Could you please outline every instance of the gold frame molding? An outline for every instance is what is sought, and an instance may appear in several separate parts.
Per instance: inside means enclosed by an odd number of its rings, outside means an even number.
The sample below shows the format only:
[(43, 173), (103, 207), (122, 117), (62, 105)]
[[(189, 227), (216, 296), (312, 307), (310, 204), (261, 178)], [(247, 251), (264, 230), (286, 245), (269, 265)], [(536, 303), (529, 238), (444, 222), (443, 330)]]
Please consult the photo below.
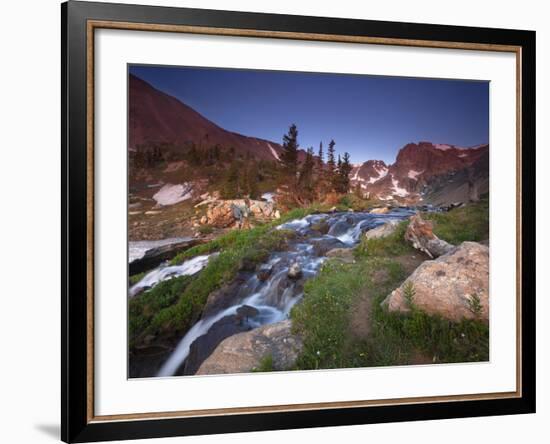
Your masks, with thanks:
[[(521, 135), (522, 123), (522, 79), (521, 75), (522, 59), (522, 46), (474, 43), (353, 36), (241, 29), (138, 23), (114, 21), (88, 20), (86, 49), (87, 65), (87, 179), (87, 379), (87, 423), (133, 420), (211, 416), (315, 410), (413, 404), (518, 398), (522, 397), (522, 311), (522, 266), (521, 262), (522, 252), (521, 230), (522, 226), (521, 200), (522, 166), (522, 139)], [(299, 40), (430, 48), (470, 50), (478, 51), (514, 53), (516, 58), (516, 391), (479, 394), (398, 398), (393, 399), (333, 402), (194, 410), (106, 415), (96, 416), (94, 412), (95, 401), (94, 373), (94, 38), (96, 29), (112, 29), (138, 31), (183, 33), (209, 35)]]

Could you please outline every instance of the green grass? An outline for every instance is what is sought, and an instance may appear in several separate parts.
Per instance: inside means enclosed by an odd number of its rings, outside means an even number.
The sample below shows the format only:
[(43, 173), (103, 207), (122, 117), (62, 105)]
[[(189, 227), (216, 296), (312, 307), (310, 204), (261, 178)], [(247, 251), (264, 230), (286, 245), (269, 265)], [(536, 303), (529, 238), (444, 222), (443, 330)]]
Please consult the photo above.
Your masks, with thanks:
[(354, 339), (349, 329), (354, 303), (363, 292), (373, 287), (372, 273), (383, 268), (394, 281), (404, 278), (400, 265), (392, 260), (376, 258), (374, 259), (364, 259), (354, 264), (345, 264), (338, 261), (327, 261), (318, 275), (305, 284), (303, 301), (292, 309), (291, 316), (294, 332), (303, 336), (304, 348), (295, 365), (300, 369), (341, 368), (363, 366), (367, 364), (362, 342)]
[(363, 236), (361, 242), (356, 249), (356, 257), (389, 257), (401, 255), (414, 252), (416, 250), (403, 238), (409, 222), (408, 220), (399, 223), (394, 232), (388, 236), (380, 238), (368, 239)]
[(432, 220), (434, 224), (434, 233), (442, 239), (452, 244), (457, 245), (465, 241), (481, 241), (489, 238), (489, 201), (487, 197), (478, 202), (466, 204), (465, 206), (457, 208), (445, 213), (423, 213), (422, 217), (428, 220)]
[(129, 327), (130, 341), (132, 342), (147, 329), (151, 321), (160, 310), (170, 306), (175, 302), (190, 283), (193, 278), (189, 276), (180, 276), (160, 283), (150, 290), (142, 293), (131, 299), (129, 303)]
[(260, 362), (257, 367), (253, 368), (251, 372), (270, 372), (277, 371), (274, 369), (273, 362), (273, 358), (272, 354), (268, 354), (261, 359)]
[[(457, 323), (438, 316), (430, 316), (414, 306), (415, 288), (408, 288), (411, 310), (407, 313), (390, 312), (380, 304), (391, 291), (398, 287), (406, 279), (407, 274), (401, 264), (391, 258), (404, 250), (397, 236), (386, 241), (378, 240), (363, 247), (363, 252), (358, 252), (356, 264), (344, 264), (334, 261), (327, 261), (317, 276), (306, 283), (303, 301), (294, 307), (291, 313), (294, 331), (303, 336), (304, 348), (296, 363), (297, 369), (342, 368), (382, 366), (432, 362), (458, 362), (487, 361), (489, 356), (489, 325), (477, 320), (464, 320)], [(370, 317), (370, 330), (367, 337), (359, 338), (350, 331), (351, 320), (359, 298), (371, 297), (371, 312), (364, 315)]]
[(149, 271), (145, 271), (143, 272), (129, 276), (129, 286), (132, 286), (139, 282), (148, 272)]
[(431, 316), (413, 306), (410, 312), (406, 314), (388, 312), (385, 308), (379, 305), (385, 295), (375, 298), (374, 312), (375, 326), (372, 337), (368, 345), (367, 352), (373, 365), (392, 365), (409, 363), (414, 354), (419, 352), (433, 362), (443, 363), (487, 361), (489, 357), (489, 328), (487, 324), (476, 320), (465, 320), (458, 322), (453, 322), (438, 316)]

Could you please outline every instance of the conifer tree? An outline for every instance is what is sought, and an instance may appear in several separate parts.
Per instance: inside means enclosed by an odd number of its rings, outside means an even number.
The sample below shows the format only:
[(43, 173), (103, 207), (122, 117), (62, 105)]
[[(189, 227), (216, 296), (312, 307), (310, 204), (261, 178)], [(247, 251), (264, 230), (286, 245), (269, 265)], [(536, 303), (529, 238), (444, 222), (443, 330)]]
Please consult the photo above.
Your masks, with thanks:
[(295, 184), (296, 182), (298, 166), (298, 140), (297, 142), (298, 131), (296, 125), (292, 124), (289, 129), (288, 133), (283, 136), (283, 152), (280, 158), (282, 163), (285, 174), (291, 179), (291, 183)]
[(345, 152), (342, 160), (339, 159), (338, 178), (339, 176), (339, 191), (343, 193), (347, 193), (349, 189), (350, 183), (349, 175), (351, 174), (352, 166), (350, 160), (350, 156), (348, 152)]
[(319, 145), (319, 147), (317, 159), (317, 173), (319, 177), (322, 175), (324, 163), (324, 156), (322, 140)]
[(301, 187), (307, 190), (311, 190), (313, 186), (313, 172), (315, 163), (314, 160), (314, 152), (312, 146), (306, 150), (306, 156), (300, 170), (300, 177), (299, 182)]
[(237, 160), (233, 160), (225, 176), (222, 189), (221, 190), (222, 197), (225, 199), (230, 199), (240, 197), (241, 192), (240, 187), (239, 181), (240, 171), (240, 164)]
[(334, 175), (336, 169), (335, 154), (335, 150), (334, 148), (335, 144), (334, 140), (331, 140), (328, 147), (327, 160), (327, 171), (330, 178)]

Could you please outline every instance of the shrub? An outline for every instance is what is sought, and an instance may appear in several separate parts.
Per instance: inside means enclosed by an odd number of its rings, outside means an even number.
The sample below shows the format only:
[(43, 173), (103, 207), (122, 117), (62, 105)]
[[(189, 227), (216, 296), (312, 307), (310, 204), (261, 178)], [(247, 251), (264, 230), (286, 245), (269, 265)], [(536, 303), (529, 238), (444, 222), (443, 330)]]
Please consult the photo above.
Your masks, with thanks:
[(469, 299), (468, 300), (469, 307), (470, 311), (474, 314), (475, 317), (479, 317), (481, 315), (482, 309), (481, 301), (479, 296), (477, 293), (473, 293)]
[(403, 295), (408, 307), (412, 309), (414, 306), (414, 297), (416, 293), (416, 291), (414, 287), (414, 284), (410, 281), (404, 285), (403, 290)]

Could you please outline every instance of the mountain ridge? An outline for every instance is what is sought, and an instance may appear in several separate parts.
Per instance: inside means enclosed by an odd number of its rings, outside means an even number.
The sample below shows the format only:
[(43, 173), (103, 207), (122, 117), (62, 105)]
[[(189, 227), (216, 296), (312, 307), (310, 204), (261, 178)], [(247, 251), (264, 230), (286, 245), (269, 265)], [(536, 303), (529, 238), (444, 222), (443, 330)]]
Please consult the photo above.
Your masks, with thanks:
[(180, 100), (154, 87), (149, 83), (134, 75), (129, 74), (129, 128), (128, 149), (136, 151), (141, 145), (164, 143), (168, 143), (181, 146), (192, 143), (201, 146), (205, 144), (233, 147), (238, 154), (250, 154), (261, 160), (277, 160), (282, 152), (282, 146), (278, 143), (259, 138), (247, 136), (222, 128)]
[(435, 144), (431, 142), (422, 141), (418, 143), (409, 143), (400, 149), (393, 164), (387, 165), (382, 160), (370, 160), (352, 169), (350, 180), (353, 187), (357, 188), (370, 197), (376, 197), (382, 200), (389, 200), (396, 197), (406, 200), (430, 202), (434, 191), (433, 184), (437, 182), (440, 195), (443, 185), (439, 179), (446, 177), (450, 184), (456, 181), (453, 177), (458, 174), (470, 185), (460, 193), (455, 193), (459, 197), (468, 200), (477, 197), (468, 195), (488, 192), (488, 167), (489, 145), (483, 144), (466, 148), (445, 144)]

